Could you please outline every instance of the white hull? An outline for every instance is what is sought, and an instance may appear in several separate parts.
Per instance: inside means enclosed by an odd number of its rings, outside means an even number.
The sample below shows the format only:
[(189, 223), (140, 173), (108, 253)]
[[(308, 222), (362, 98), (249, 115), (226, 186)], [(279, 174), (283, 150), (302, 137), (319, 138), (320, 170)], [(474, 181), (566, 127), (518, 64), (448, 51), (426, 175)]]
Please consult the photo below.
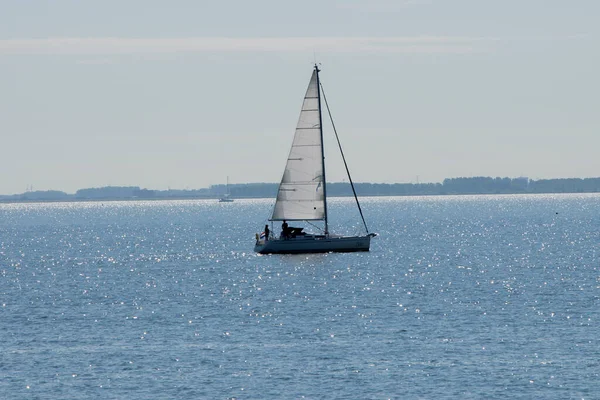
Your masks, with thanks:
[(374, 235), (370, 234), (365, 236), (341, 237), (334, 237), (316, 236), (308, 235), (294, 238), (284, 239), (273, 239), (266, 241), (261, 240), (256, 242), (254, 251), (263, 254), (268, 254), (272, 253), (281, 254), (319, 253), (332, 252), (346, 252), (369, 251), (370, 245), (370, 240)]

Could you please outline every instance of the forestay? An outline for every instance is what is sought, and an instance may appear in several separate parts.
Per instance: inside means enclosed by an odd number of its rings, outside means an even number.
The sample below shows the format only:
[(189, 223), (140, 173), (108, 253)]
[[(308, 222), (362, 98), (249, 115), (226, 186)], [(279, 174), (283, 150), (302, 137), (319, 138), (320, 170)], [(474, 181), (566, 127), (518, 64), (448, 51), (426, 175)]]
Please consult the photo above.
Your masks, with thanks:
[(323, 220), (325, 216), (325, 205), (323, 180), (322, 138), (320, 122), (319, 97), (317, 74), (316, 69), (312, 75), (303, 103), (293, 142), (281, 182), (271, 220)]

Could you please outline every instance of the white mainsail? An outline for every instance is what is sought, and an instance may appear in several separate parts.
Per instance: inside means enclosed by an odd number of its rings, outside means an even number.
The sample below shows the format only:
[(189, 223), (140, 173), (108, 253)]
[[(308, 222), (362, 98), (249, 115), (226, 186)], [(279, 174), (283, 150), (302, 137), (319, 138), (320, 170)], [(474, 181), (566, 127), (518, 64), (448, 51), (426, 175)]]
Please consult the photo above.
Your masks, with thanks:
[(323, 220), (325, 216), (325, 204), (323, 180), (322, 138), (321, 133), (317, 71), (315, 70), (312, 75), (304, 100), (291, 149), (280, 185), (274, 209), (271, 220)]

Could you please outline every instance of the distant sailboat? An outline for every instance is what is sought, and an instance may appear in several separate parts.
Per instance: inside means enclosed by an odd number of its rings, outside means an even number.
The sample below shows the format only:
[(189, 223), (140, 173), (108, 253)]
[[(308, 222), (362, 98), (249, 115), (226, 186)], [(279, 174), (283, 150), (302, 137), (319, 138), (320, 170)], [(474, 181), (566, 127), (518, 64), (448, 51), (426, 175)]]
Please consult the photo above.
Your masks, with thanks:
[[(369, 251), (371, 238), (377, 234), (369, 233), (345, 160), (339, 140), (338, 143), (354, 195), (366, 232), (364, 236), (342, 236), (330, 234), (328, 225), (327, 202), (321, 104), (321, 88), (318, 65), (315, 66), (305, 96), (291, 149), (279, 188), (275, 205), (270, 221), (283, 221), (281, 237), (269, 237), (270, 230), (256, 235), (255, 251), (262, 254), (273, 253), (308, 253)], [(321, 234), (311, 234), (303, 232), (303, 228), (288, 227), (287, 221), (323, 221), (324, 227)], [(327, 101), (323, 94), (326, 106)]]
[(230, 197), (229, 188), (229, 177), (227, 177), (226, 189), (226, 193), (219, 199), (219, 202), (233, 202), (234, 200)]

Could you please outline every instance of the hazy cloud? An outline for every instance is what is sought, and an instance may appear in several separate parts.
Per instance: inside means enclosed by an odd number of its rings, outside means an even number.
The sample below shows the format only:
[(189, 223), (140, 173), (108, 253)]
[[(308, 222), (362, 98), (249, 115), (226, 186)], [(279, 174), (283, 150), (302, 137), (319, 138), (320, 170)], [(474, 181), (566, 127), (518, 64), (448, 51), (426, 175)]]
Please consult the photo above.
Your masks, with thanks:
[(96, 58), (94, 59), (85, 59), (77, 60), (76, 62), (77, 64), (86, 65), (104, 65), (113, 64), (114, 60), (113, 59), (105, 58)]
[(297, 37), (275, 38), (237, 38), (215, 37), (163, 38), (119, 38), (115, 37), (95, 38), (56, 38), (34, 39), (0, 39), (0, 55), (37, 54), (93, 55), (155, 53), (214, 52), (245, 52), (249, 51), (282, 52), (324, 51), (329, 52), (378, 52), (439, 53), (465, 53), (474, 51), (484, 43), (493, 41), (493, 38), (485, 38), (430, 36), (417, 36), (413, 37)]
[(389, 12), (400, 11), (409, 7), (427, 5), (433, 4), (433, 0), (367, 0), (369, 1), (361, 0), (353, 0), (351, 1), (346, 0), (337, 2), (336, 6), (340, 8), (359, 10), (365, 12)]

